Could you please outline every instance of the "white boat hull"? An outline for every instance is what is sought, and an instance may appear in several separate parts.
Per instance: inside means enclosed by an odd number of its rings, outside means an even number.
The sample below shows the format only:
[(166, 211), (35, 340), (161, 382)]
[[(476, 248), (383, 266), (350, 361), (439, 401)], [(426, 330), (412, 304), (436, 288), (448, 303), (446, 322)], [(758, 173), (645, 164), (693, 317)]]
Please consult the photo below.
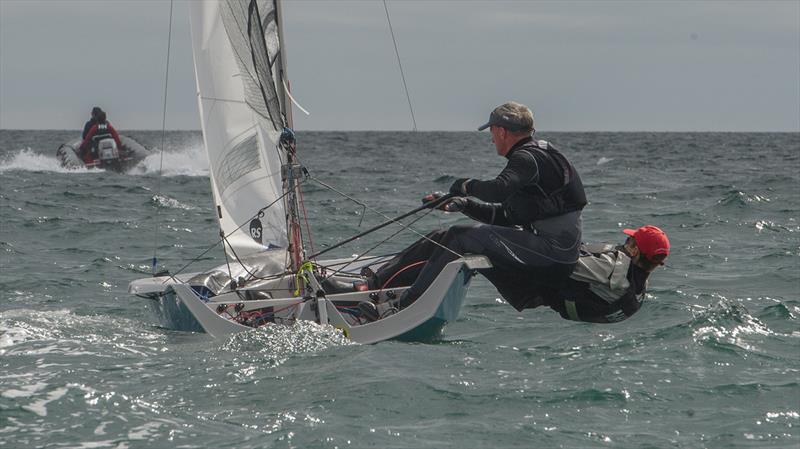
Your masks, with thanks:
[[(253, 310), (282, 310), (293, 308), (293, 319), (327, 323), (339, 329), (352, 341), (368, 344), (390, 339), (397, 339), (409, 341), (423, 341), (437, 338), (447, 322), (455, 320), (458, 316), (471, 279), (476, 269), (491, 267), (487, 258), (480, 256), (468, 256), (449, 263), (419, 299), (405, 309), (372, 322), (354, 320), (351, 313), (347, 312), (348, 306), (369, 299), (370, 291), (333, 294), (327, 294), (323, 298), (306, 299), (295, 297), (242, 300), (243, 291), (226, 293), (203, 299), (196, 289), (186, 283), (185, 279), (171, 279), (167, 277), (142, 279), (132, 282), (128, 290), (137, 295), (148, 298), (161, 326), (172, 329), (187, 331), (203, 331), (217, 338), (222, 338), (254, 328), (236, 321), (227, 311), (237, 306), (246, 312)], [(393, 295), (399, 295), (405, 288), (392, 289)]]

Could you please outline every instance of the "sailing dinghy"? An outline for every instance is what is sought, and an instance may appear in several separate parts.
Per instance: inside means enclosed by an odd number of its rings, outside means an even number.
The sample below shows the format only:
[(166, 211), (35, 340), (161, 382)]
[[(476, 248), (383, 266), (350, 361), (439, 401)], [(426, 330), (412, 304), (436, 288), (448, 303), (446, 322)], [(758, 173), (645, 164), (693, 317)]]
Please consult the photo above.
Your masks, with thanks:
[(361, 301), (383, 302), (399, 296), (407, 287), (371, 290), (364, 288), (362, 269), (378, 270), (389, 258), (362, 255), (351, 259), (319, 260), (315, 254), (307, 257), (305, 243), (309, 233), (300, 227), (301, 187), (309, 173), (297, 161), (286, 67), (286, 54), (282, 46), (280, 3), (275, 0), (217, 0), (190, 2), (193, 51), (203, 137), (209, 160), (212, 195), (227, 263), (202, 273), (155, 276), (134, 281), (128, 286), (131, 293), (148, 299), (164, 327), (181, 330), (204, 331), (217, 338), (265, 325), (291, 325), (302, 320), (335, 326), (354, 342), (371, 343), (388, 339), (425, 340), (438, 336), (444, 324), (457, 318), (474, 270), (491, 266), (483, 256), (460, 257), (447, 265), (420, 298), (408, 307), (370, 322), (357, 308)]

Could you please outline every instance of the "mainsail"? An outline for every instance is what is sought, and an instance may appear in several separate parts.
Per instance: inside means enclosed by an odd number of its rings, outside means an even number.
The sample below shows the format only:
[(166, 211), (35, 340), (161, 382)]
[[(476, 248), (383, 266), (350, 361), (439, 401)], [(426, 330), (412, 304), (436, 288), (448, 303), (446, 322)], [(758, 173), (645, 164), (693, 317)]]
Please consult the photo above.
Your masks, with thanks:
[(240, 257), (268, 250), (277, 251), (283, 259), (289, 246), (286, 209), (281, 171), (288, 157), (279, 144), (281, 132), (288, 124), (283, 93), (284, 85), (277, 5), (274, 0), (214, 0), (190, 2), (193, 53), (204, 142), (210, 163), (212, 193), (221, 231), (226, 236), (226, 249), (231, 256)]

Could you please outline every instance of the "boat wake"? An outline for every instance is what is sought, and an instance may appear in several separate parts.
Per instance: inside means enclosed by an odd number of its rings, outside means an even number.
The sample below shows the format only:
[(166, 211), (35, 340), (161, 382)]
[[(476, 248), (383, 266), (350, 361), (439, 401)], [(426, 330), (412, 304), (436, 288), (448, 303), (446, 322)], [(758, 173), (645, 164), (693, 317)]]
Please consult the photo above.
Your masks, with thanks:
[(126, 174), (145, 176), (151, 175), (172, 176), (209, 176), (209, 167), (206, 154), (202, 147), (195, 147), (175, 152), (166, 152), (162, 153), (155, 151), (135, 167)]
[[(164, 152), (163, 157), (159, 152), (155, 151), (138, 164), (122, 174), (140, 176), (152, 176), (159, 175), (168, 177), (173, 176), (208, 176), (209, 172), (207, 158), (202, 147), (197, 147), (175, 152)], [(11, 171), (48, 172), (76, 174), (97, 173), (102, 173), (106, 170), (82, 167), (76, 168), (64, 168), (55, 155), (45, 154), (36, 151), (30, 148), (25, 148), (8, 154), (0, 160), (0, 173)]]
[(69, 310), (53, 310), (46, 313), (30, 309), (12, 309), (0, 313), (0, 355), (6, 356), (60, 354), (71, 357), (84, 355), (105, 358), (110, 354), (147, 356), (153, 353), (153, 343), (166, 338), (161, 334), (152, 330), (136, 321), (116, 318), (116, 325), (106, 316), (88, 316), (78, 315)]
[(79, 173), (87, 173), (91, 171), (100, 172), (97, 170), (90, 170), (86, 168), (68, 169), (61, 166), (55, 155), (47, 155), (36, 152), (29, 148), (25, 148), (13, 153), (8, 154), (4, 159), (0, 160), (0, 173), (13, 170), (37, 172)]
[(333, 347), (358, 344), (345, 337), (341, 330), (329, 325), (322, 326), (309, 321), (301, 320), (291, 326), (279, 325), (266, 325), (249, 331), (233, 334), (221, 348), (225, 351), (229, 351), (233, 353), (252, 352), (271, 357), (277, 365), (293, 355), (319, 351)]

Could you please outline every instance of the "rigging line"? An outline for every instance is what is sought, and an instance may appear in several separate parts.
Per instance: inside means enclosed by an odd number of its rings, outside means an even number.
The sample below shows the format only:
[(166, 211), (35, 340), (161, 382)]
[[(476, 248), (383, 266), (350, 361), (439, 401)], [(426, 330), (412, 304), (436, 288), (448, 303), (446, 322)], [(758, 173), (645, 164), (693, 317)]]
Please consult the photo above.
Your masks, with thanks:
[[(302, 182), (309, 179), (316, 182), (325, 188), (330, 190), (362, 206), (364, 210), (368, 209), (373, 212), (387, 219), (388, 221), (396, 223), (403, 227), (401, 230), (408, 229), (416, 235), (445, 250), (452, 253), (458, 257), (463, 257), (451, 249), (431, 239), (426, 235), (416, 230), (409, 225), (405, 225), (396, 218), (392, 218), (376, 209), (371, 207), (366, 204), (326, 183), (318, 179), (306, 171), (306, 178), (300, 181)], [(313, 254), (307, 258), (310, 260), (334, 248), (331, 247)], [(305, 167), (297, 156), (296, 152), (293, 152), (294, 157), (301, 166)], [(336, 244), (336, 246), (340, 246), (353, 240), (351, 239)], [(364, 235), (379, 228), (376, 228), (360, 235)], [(441, 198), (440, 201), (445, 201), (447, 198)], [(413, 220), (412, 224), (418, 220)], [(363, 213), (362, 218), (363, 221)]]
[[(395, 232), (385, 239), (379, 242), (356, 257), (354, 259), (347, 262), (332, 273), (324, 278), (323, 282), (331, 278), (335, 275), (342, 271), (349, 266), (360, 260), (361, 260), (371, 252), (405, 230), (405, 228), (401, 228)], [(428, 215), (432, 210), (429, 211), (414, 219), (409, 225), (410, 226), (412, 224)]]
[(312, 234), (308, 218), (308, 214), (305, 206), (303, 193), (301, 189), (299, 193), (300, 199), (300, 206), (302, 207), (303, 215), (306, 227), (306, 231), (310, 246), (311, 252), (313, 253), (315, 252)]
[(202, 96), (201, 94), (200, 98), (204, 100), (211, 100), (221, 102), (235, 103), (242, 104), (247, 104), (247, 101), (229, 99), (214, 97)]
[[(171, 44), (172, 21), (173, 13), (173, 0), (170, 0), (170, 8), (168, 34), (164, 89), (162, 116), (162, 127), (161, 146), (159, 168), (157, 179), (156, 197), (160, 196), (161, 190), (161, 182), (163, 167), (163, 158), (165, 142), (165, 135), (167, 103), (169, 72), (169, 67)], [(158, 230), (159, 214), (161, 208), (157, 207), (156, 212), (156, 218), (154, 221), (154, 239), (152, 263), (152, 275), (156, 276), (157, 266)]]
[[(234, 233), (254, 218), (258, 217), (263, 212), (273, 205), (284, 198), (288, 193), (287, 191), (268, 205), (262, 208), (250, 218), (228, 234), (222, 236), (219, 240), (209, 247), (202, 253), (191, 260), (176, 272), (169, 275), (174, 281), (178, 282), (178, 280), (174, 277), (179, 274), (214, 248), (224, 241)], [(237, 256), (236, 258), (238, 262), (244, 266)], [(303, 180), (300, 181), (302, 184)]]
[[(448, 194), (418, 207), (395, 218), (391, 218), (387, 221), (371, 228), (361, 233), (339, 242), (313, 255), (309, 256), (309, 260), (320, 256), (325, 253), (342, 246), (368, 234), (394, 223), (399, 224), (404, 228), (411, 228), (399, 221), (417, 213), (425, 209), (432, 209), (437, 208), (452, 198), (453, 194)], [(441, 248), (451, 252), (459, 257), (462, 257), (445, 246), (433, 240), (426, 236), (423, 236), (424, 239)]]
[(238, 259), (238, 257), (233, 249), (233, 247), (227, 239), (223, 231), (220, 228), (220, 236), (223, 243), (223, 252), (225, 259), (229, 277), (234, 284), (237, 281), (233, 277), (228, 256), (227, 251), (225, 251), (226, 244), (231, 250), (236, 258)]
[[(305, 172), (307, 178), (315, 181), (324, 187), (348, 199), (361, 206), (362, 206), (362, 211), (359, 222), (358, 227), (360, 227), (363, 222), (363, 219), (366, 211), (369, 209), (378, 214), (388, 219), (389, 217), (383, 214), (376, 210), (371, 208), (362, 202), (353, 197), (350, 196), (316, 178), (307, 170)], [(298, 156), (296, 151), (292, 151), (292, 154), (298, 164), (305, 168), (306, 166), (303, 162)]]
[[(425, 217), (433, 211), (433, 209), (429, 209), (429, 210), (415, 219), (405, 227), (398, 230), (382, 241), (381, 241), (358, 256), (343, 266), (339, 268), (324, 279), (325, 280), (329, 279), (350, 265), (361, 259), (361, 258), (393, 238), (416, 222)], [(459, 258), (464, 257), (451, 249), (441, 245), (440, 246), (454, 254)], [(434, 241), (429, 239), (430, 241)]]
[(394, 46), (395, 51), (403, 85), (407, 99), (410, 112), (413, 124), (413, 131), (417, 131), (417, 126), (411, 101), (409, 92), (407, 86), (401, 61), (393, 29), (391, 22), (387, 4), (387, 0), (383, 0), (383, 3), (386, 14), (387, 20), (389, 27)]
[[(445, 246), (431, 239), (426, 235), (403, 223), (387, 215), (344, 193), (316, 178), (312, 175), (307, 176), (312, 180), (318, 183), (324, 187), (335, 192), (342, 196), (387, 219), (398, 224), (404, 228), (409, 230), (418, 236), (441, 248), (451, 252), (459, 257), (462, 257)], [(327, 251), (327, 249), (308, 257), (311, 259), (325, 251)], [(339, 244), (346, 243), (347, 242), (343, 242)]]
[[(329, 262), (324, 265), (322, 263), (316, 262), (315, 263), (316, 266), (324, 269), (329, 269), (331, 270), (338, 266), (351, 264), (352, 263), (348, 260), (346, 261)], [(393, 253), (391, 254), (380, 255), (374, 256), (362, 257), (361, 259), (362, 261), (379, 259), (384, 259), (380, 261), (385, 261), (392, 257), (398, 253)], [(354, 273), (344, 273), (344, 275), (359, 276)]]
[[(262, 277), (264, 276), (257, 276), (253, 271), (252, 273), (241, 259), (236, 252), (234, 248), (227, 239), (229, 237), (236, 231), (243, 227), (253, 219), (260, 216), (264, 211), (284, 198), (289, 192), (287, 191), (268, 205), (262, 208), (254, 215), (249, 219), (241, 224), (237, 228), (226, 235), (221, 233), (221, 240), (229, 247), (234, 259), (250, 277), (247, 281), (254, 279), (261, 280), (267, 280), (275, 278), (274, 276)], [(233, 278), (230, 268), (230, 264), (228, 264), (228, 271), (229, 277)], [(299, 187), (304, 182), (301, 178), (297, 185)], [(225, 252), (226, 262), (228, 257), (227, 252)]]
[[(274, 200), (266, 206), (260, 209), (252, 216), (246, 221), (244, 222), (235, 229), (229, 233), (226, 237), (229, 237), (234, 232), (242, 228), (251, 221), (255, 218), (260, 217), (258, 216), (275, 204), (279, 201), (283, 199), (289, 192), (284, 192), (283, 194)], [(299, 180), (298, 185), (303, 184), (303, 180)]]
[[(232, 245), (224, 235), (222, 238), (230, 250), (233, 255), (234, 259), (239, 263), (242, 269), (251, 277), (245, 281), (247, 282), (252, 279), (265, 280), (269, 278), (258, 277), (255, 273), (250, 271), (247, 266), (243, 263)], [(237, 288), (238, 290), (238, 280), (234, 278), (230, 266), (228, 259), (227, 251), (223, 251), (225, 255), (227, 266), (228, 271), (228, 275), (231, 280), (236, 282)]]
[(170, 273), (169, 275), (172, 280), (176, 282), (183, 282), (174, 277), (178, 275), (184, 270), (197, 261), (206, 254), (221, 243), (224, 241), (220, 239), (200, 254), (193, 259), (188, 262), (182, 267), (174, 273)]
[(329, 189), (342, 196), (354, 202), (362, 207), (359, 221), (358, 226), (360, 228), (363, 222), (364, 217), (366, 214), (367, 209), (371, 210), (385, 218), (389, 219), (389, 217), (374, 209), (369, 207), (368, 205), (360, 201), (355, 198), (350, 196), (319, 180), (311, 176), (311, 179), (317, 182), (324, 187)]

